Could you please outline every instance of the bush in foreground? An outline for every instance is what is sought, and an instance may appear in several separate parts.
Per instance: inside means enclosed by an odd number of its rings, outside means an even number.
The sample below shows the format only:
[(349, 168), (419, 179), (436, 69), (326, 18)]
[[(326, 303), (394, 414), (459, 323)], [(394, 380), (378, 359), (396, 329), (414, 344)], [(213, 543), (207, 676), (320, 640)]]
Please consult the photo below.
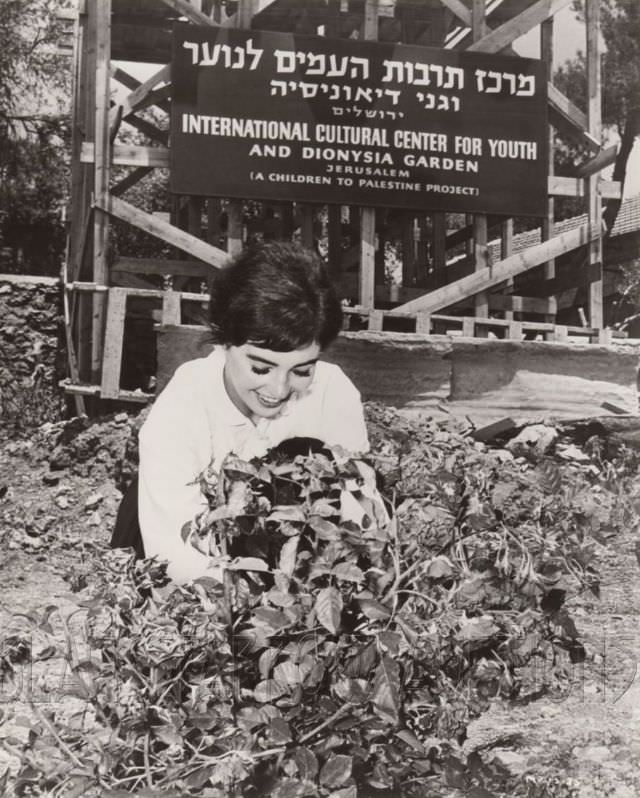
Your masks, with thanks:
[(394, 515), (391, 521), (371, 488), (371, 465), (322, 452), (292, 457), (280, 454), (247, 463), (229, 456), (220, 474), (204, 473), (202, 483), (210, 509), (184, 531), (194, 545), (212, 555), (226, 575), (180, 587), (167, 582), (162, 565), (147, 560), (136, 564), (127, 552), (107, 552), (97, 560), (83, 608), (92, 658), (71, 662), (82, 704), (77, 718), (47, 717), (39, 710), (16, 784), (16, 794), (95, 795), (272, 796), (276, 798), (451, 795), (456, 788), (478, 797), (498, 794), (545, 795), (547, 787), (515, 780), (475, 754), (463, 759), (459, 747), (468, 726), (498, 696), (509, 700), (529, 689), (533, 663), (544, 663), (546, 687), (560, 686), (585, 653), (565, 599), (579, 590), (599, 591), (593, 560), (594, 537), (628, 523), (630, 510), (607, 486), (608, 472), (560, 468), (549, 460), (533, 466), (479, 446), (459, 433), (431, 424), (421, 425), (419, 440), (399, 423), (385, 440), (386, 415), (373, 433), (374, 460)]

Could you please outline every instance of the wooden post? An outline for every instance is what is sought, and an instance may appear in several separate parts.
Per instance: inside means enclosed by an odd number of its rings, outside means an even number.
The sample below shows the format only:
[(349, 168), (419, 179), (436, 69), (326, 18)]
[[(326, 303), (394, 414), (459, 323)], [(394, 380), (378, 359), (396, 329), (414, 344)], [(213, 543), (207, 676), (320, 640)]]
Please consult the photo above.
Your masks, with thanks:
[[(228, 201), (227, 211), (228, 219), (227, 242), (227, 250), (230, 256), (235, 256), (242, 250), (244, 243), (243, 217), (242, 200), (233, 199)], [(239, 0), (237, 11), (236, 23), (236, 27), (240, 29), (250, 29), (254, 10), (254, 0)]]
[[(95, 96), (95, 137), (94, 190), (96, 202), (106, 202), (109, 191), (110, 156), (109, 121), (110, 93), (111, 7), (111, 0), (101, 0), (92, 5), (96, 20), (96, 73)], [(99, 382), (102, 369), (106, 311), (106, 294), (96, 292), (93, 297), (91, 367), (92, 381)], [(94, 227), (93, 282), (99, 285), (108, 285), (109, 280), (107, 254), (109, 222), (107, 214), (97, 211), (94, 215)]]
[(341, 218), (342, 208), (338, 205), (330, 205), (328, 208), (328, 258), (330, 274), (334, 280), (338, 280), (341, 274), (341, 257), (342, 249), (341, 245), (342, 231), (342, 225)]
[[(588, 260), (590, 267), (599, 268), (599, 279), (589, 283), (589, 319), (591, 326), (600, 329), (604, 327), (603, 310), (602, 249), (602, 219), (601, 198), (599, 186), (599, 177), (597, 173), (587, 178), (588, 198), (589, 248)], [(587, 82), (588, 104), (587, 112), (590, 135), (599, 141), (601, 137), (601, 76), (599, 42), (599, 30), (600, 0), (586, 0), (587, 54)]]
[(314, 209), (312, 205), (306, 204), (302, 204), (298, 206), (300, 223), (300, 238), (302, 245), (310, 249), (315, 249), (314, 224)]
[(446, 212), (437, 212), (432, 215), (431, 240), (431, 261), (434, 275), (436, 278), (436, 285), (440, 284), (439, 279), (446, 267)]
[[(487, 216), (476, 213), (473, 224), (473, 239), (474, 247), (473, 251), (474, 265), (474, 271), (478, 271), (488, 266), (487, 227)], [(483, 35), (485, 19), (485, 0), (473, 0), (472, 11), (472, 42), (478, 41)], [(476, 317), (489, 317), (489, 302), (487, 292), (481, 292), (474, 297), (475, 313)], [(483, 336), (487, 334), (485, 329)]]
[[(359, 304), (366, 308), (374, 309), (375, 301), (375, 208), (362, 208), (360, 216), (360, 268), (359, 291)], [(376, 40), (378, 35), (378, 10), (379, 0), (366, 0), (364, 10), (363, 39), (368, 40)]]
[[(552, 16), (540, 25), (541, 47), (541, 55), (543, 62), (547, 65), (548, 75), (552, 76), (553, 64), (553, 52), (554, 20)], [(554, 232), (554, 223), (555, 205), (553, 196), (549, 196), (547, 203), (547, 215), (542, 219), (541, 232), (541, 240), (547, 240), (552, 237)], [(554, 128), (549, 124), (548, 131), (549, 175), (554, 176)], [(556, 275), (555, 260), (551, 260), (544, 265), (544, 280), (554, 279)], [(555, 323), (555, 316), (545, 315), (545, 321)]]
[[(513, 251), (513, 219), (509, 218), (502, 223), (501, 228), (501, 260), (511, 255)], [(512, 321), (514, 317), (513, 310), (507, 310), (505, 313), (505, 319)], [(513, 278), (510, 278), (506, 283), (507, 287), (511, 289), (513, 288), (514, 282)], [(508, 337), (513, 337), (510, 332)]]

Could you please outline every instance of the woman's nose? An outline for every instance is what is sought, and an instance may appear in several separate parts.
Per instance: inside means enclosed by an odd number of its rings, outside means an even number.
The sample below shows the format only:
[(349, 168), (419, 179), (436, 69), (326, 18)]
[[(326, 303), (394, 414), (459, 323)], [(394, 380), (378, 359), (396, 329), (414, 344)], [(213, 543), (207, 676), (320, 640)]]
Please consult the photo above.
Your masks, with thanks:
[(289, 377), (287, 373), (279, 374), (278, 372), (274, 372), (269, 385), (270, 393), (272, 393), (274, 399), (283, 399), (289, 394)]

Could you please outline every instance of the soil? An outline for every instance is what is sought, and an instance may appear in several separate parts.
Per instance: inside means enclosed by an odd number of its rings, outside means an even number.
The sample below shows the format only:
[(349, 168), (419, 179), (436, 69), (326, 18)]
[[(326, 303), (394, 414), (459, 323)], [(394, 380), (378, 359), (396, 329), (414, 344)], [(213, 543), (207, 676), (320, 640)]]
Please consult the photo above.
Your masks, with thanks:
[[(490, 711), (472, 725), (467, 749), (484, 748), (512, 773), (527, 773), (532, 785), (545, 779), (546, 787), (535, 795), (632, 798), (640, 794), (640, 678), (637, 666), (640, 644), (638, 621), (640, 614), (640, 575), (635, 551), (637, 530), (628, 528), (621, 536), (598, 547), (602, 582), (600, 599), (584, 595), (572, 601), (572, 610), (588, 651), (587, 662), (575, 666), (560, 696), (545, 693), (546, 676), (543, 671), (531, 674), (541, 693), (538, 699), (519, 704), (496, 702)], [(42, 427), (28, 436), (10, 437), (0, 431), (0, 577), (2, 586), (0, 649), (14, 629), (24, 629), (26, 620), (15, 613), (31, 613), (55, 604), (64, 611), (73, 607), (73, 583), (79, 572), (90, 569), (91, 558), (109, 539), (122, 493), (132, 468), (131, 447), (140, 421), (124, 413), (91, 423), (80, 420)], [(59, 689), (65, 676), (63, 660), (53, 657), (32, 667), (25, 666), (15, 685), (0, 683), (0, 777), (7, 766), (12, 769), (18, 764), (14, 753), (28, 734), (26, 718), (33, 712), (59, 705)], [(557, 789), (547, 778), (556, 777)], [(34, 638), (34, 648), (43, 644)]]

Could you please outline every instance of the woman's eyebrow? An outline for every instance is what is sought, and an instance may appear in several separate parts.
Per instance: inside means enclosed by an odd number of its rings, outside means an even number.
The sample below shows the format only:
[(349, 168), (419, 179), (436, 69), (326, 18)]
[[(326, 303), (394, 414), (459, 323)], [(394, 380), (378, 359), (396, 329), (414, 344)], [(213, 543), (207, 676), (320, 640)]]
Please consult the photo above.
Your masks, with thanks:
[[(247, 357), (252, 360), (257, 361), (266, 365), (277, 367), (278, 364), (265, 358), (252, 354), (247, 354)], [(292, 368), (299, 368), (317, 363), (318, 358), (314, 358), (309, 360), (302, 363), (295, 364)]]

